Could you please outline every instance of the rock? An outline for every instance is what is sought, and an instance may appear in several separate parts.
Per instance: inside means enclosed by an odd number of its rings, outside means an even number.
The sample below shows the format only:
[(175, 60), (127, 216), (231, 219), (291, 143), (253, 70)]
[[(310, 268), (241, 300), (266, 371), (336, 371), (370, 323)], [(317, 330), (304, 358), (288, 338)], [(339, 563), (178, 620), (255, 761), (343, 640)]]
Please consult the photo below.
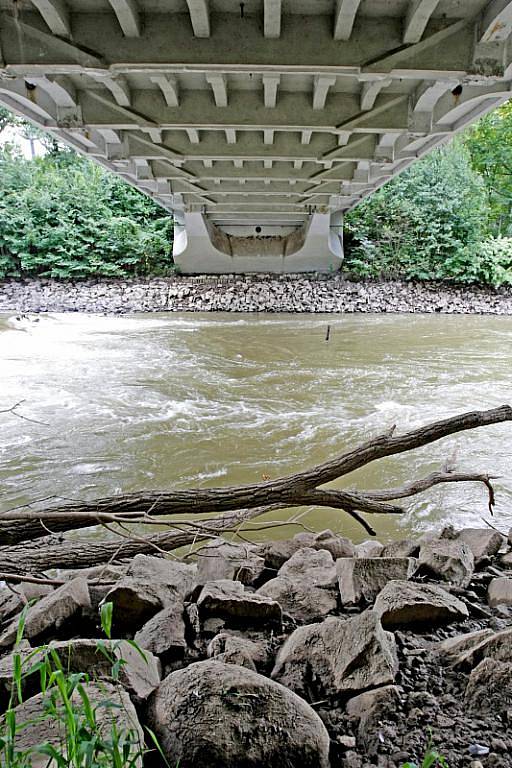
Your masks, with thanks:
[[(134, 706), (126, 692), (121, 688), (105, 682), (84, 684), (84, 689), (94, 711), (100, 734), (107, 742), (111, 737), (113, 725), (121, 736), (130, 734), (133, 745), (128, 754), (131, 768), (142, 768), (142, 754), (144, 750), (144, 733), (138, 719)], [(58, 750), (62, 750), (65, 758), (65, 731), (61, 720), (51, 715), (45, 716), (45, 698), (42, 693), (25, 701), (14, 709), (17, 724), (25, 723), (24, 727), (18, 729), (16, 740), (16, 748), (21, 752), (48, 742)], [(57, 763), (46, 755), (39, 755), (32, 753), (30, 759), (30, 768), (58, 768)], [(73, 703), (79, 708), (82, 701), (76, 690), (72, 696)], [(104, 706), (106, 698), (115, 705), (108, 708)], [(85, 713), (82, 719), (83, 726), (88, 727)], [(103, 752), (100, 759), (107, 757)]]
[(375, 540), (367, 540), (355, 546), (356, 554), (355, 556), (363, 558), (380, 557), (384, 547), (379, 541)]
[(374, 753), (379, 742), (379, 730), (383, 719), (390, 715), (394, 715), (400, 706), (400, 692), (397, 686), (387, 685), (361, 694), (349, 700), (346, 705), (346, 711), (348, 715), (355, 719), (358, 723), (357, 739), (359, 744), (370, 753)]
[[(138, 703), (147, 699), (160, 683), (160, 663), (153, 654), (145, 650), (144, 657), (128, 642), (124, 640), (75, 639), (75, 640), (51, 642), (47, 647), (57, 655), (66, 671), (88, 673), (91, 677), (107, 679), (111, 677), (113, 663), (121, 659), (118, 681)], [(28, 685), (31, 691), (33, 682), (30, 678), (29, 671), (46, 656), (45, 648), (35, 650), (27, 649), (23, 653), (25, 676), (24, 685)], [(5, 692), (8, 688), (13, 675), (15, 653), (0, 659), (0, 691)], [(40, 671), (36, 668), (33, 674), (38, 678)], [(100, 646), (105, 650), (109, 657), (100, 650)], [(52, 668), (55, 664), (50, 660)]]
[(419, 554), (420, 546), (418, 542), (410, 539), (405, 539), (392, 542), (384, 546), (383, 550), (381, 552), (381, 557), (394, 558), (415, 557)]
[(132, 632), (139, 629), (151, 618), (165, 607), (174, 606), (192, 590), (196, 572), (196, 568), (169, 560), (138, 554), (130, 563), (125, 577), (121, 578), (105, 596), (104, 602), (112, 602), (114, 607), (114, 624), (117, 629)]
[(261, 576), (265, 568), (265, 560), (256, 554), (252, 545), (234, 544), (220, 539), (216, 539), (201, 549), (198, 558), (197, 583), (203, 585), (209, 581), (226, 580), (237, 580), (245, 584), (254, 584)]
[[(334, 534), (331, 530), (327, 529), (314, 535), (313, 541), (310, 545), (306, 544), (303, 546), (309, 546), (317, 550), (326, 550), (331, 554), (334, 560), (344, 557), (351, 557), (355, 556), (355, 547), (353, 543), (350, 539)], [(298, 539), (308, 534), (300, 533), (294, 538)]]
[(413, 575), (416, 569), (416, 560), (412, 558), (385, 558), (381, 557), (367, 558), (341, 558), (336, 562), (339, 590), (343, 604), (357, 604), (363, 599), (368, 603), (373, 602), (386, 583), (392, 580), (401, 579), (407, 580)]
[[(59, 630), (63, 624), (90, 608), (90, 599), (87, 582), (84, 578), (76, 578), (54, 590), (28, 609), (25, 619), (24, 638), (31, 640), (42, 637), (54, 630)], [(18, 619), (16, 618), (0, 636), (0, 647), (9, 647), (14, 643), (18, 629)]]
[(512, 708), (512, 663), (503, 662), (490, 658), (486, 658), (471, 672), (465, 694), (465, 703), (469, 711), (476, 714), (505, 712)]
[(172, 658), (181, 658), (186, 650), (184, 611), (183, 602), (178, 598), (173, 605), (169, 605), (155, 615), (135, 634), (134, 641), (142, 648), (168, 660)]
[(509, 552), (501, 557), (500, 560), (500, 564), (503, 568), (508, 569), (512, 569), (512, 552)]
[(461, 587), (468, 587), (474, 571), (474, 558), (471, 550), (467, 544), (462, 541), (446, 539), (439, 540), (422, 544), (419, 555), (419, 567), (422, 571)]
[(384, 631), (376, 614), (370, 609), (348, 620), (330, 617), (321, 623), (297, 628), (286, 641), (278, 653), (272, 677), (302, 696), (318, 698), (335, 697), (343, 693), (358, 692), (368, 688), (392, 683), (398, 668), (394, 638), (392, 634)]
[(460, 621), (469, 617), (468, 610), (465, 604), (438, 585), (423, 585), (401, 580), (387, 582), (388, 583), (379, 594), (374, 605), (374, 610), (381, 619), (383, 627), (393, 627), (406, 625), (446, 623), (453, 621)]
[(282, 613), (280, 605), (274, 600), (264, 595), (246, 591), (241, 583), (224, 580), (206, 583), (197, 600), (197, 604), (200, 618), (204, 619), (211, 616), (246, 622), (259, 623), (264, 622), (281, 625)]
[(329, 736), (320, 718), (306, 702), (277, 683), (246, 668), (210, 660), (192, 664), (185, 669), (172, 673), (163, 681), (151, 699), (149, 709), (149, 723), (159, 740), (168, 764), (182, 768), (281, 768), (285, 766), (299, 766), (303, 768), (329, 768)]
[(215, 636), (209, 644), (207, 650), (208, 657), (224, 663), (237, 664), (255, 670), (266, 665), (268, 658), (268, 654), (265, 642), (261, 641), (257, 642), (245, 637), (240, 637), (224, 632)]
[(279, 570), (290, 557), (299, 549), (310, 548), (317, 550), (325, 550), (331, 553), (333, 559), (346, 556), (353, 557), (355, 553), (355, 547), (350, 540), (340, 536), (336, 536), (332, 531), (327, 530), (316, 534), (304, 532), (295, 535), (292, 539), (270, 542), (260, 545), (257, 551), (264, 559), (267, 567)]
[(298, 623), (310, 623), (322, 619), (337, 608), (337, 598), (334, 590), (308, 585), (307, 580), (295, 581), (288, 577), (279, 576), (271, 580), (258, 590), (258, 594), (271, 598), (279, 603), (284, 614), (289, 616)]
[(497, 554), (505, 539), (501, 534), (492, 529), (486, 528), (482, 529), (474, 528), (470, 528), (461, 530), (457, 535), (457, 540), (465, 543), (470, 549), (473, 555), (475, 564), (477, 565), (487, 558)]
[(294, 581), (303, 581), (311, 586), (324, 587), (335, 587), (337, 582), (336, 566), (332, 556), (327, 550), (316, 550), (312, 548), (303, 548), (294, 553), (290, 559), (281, 567), (278, 573), (278, 577), (284, 577)]
[(494, 633), (489, 637), (484, 638), (478, 645), (473, 645), (468, 649), (461, 652), (454, 660), (454, 666), (462, 668), (474, 668), (479, 662), (485, 658), (491, 658), (499, 661), (503, 661), (512, 663), (512, 628), (508, 628), (501, 631)]
[(508, 606), (512, 606), (512, 578), (506, 577), (493, 578), (488, 587), (488, 602), (491, 607), (496, 607), (501, 605)]
[(494, 635), (493, 629), (485, 629), (451, 637), (434, 645), (432, 648), (448, 661), (452, 661), (458, 658), (461, 654), (478, 646), (484, 640)]

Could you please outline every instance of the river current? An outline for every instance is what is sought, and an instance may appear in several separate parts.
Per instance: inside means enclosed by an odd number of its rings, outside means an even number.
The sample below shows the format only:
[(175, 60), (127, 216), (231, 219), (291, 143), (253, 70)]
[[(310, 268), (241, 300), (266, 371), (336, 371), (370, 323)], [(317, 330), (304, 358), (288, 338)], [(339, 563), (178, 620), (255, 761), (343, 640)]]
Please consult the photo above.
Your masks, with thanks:
[[(512, 401), (512, 317), (420, 315), (289, 315), (185, 314), (121, 315), (41, 314), (37, 321), (0, 314), (0, 411), (22, 401), (15, 413), (41, 423), (22, 419), (14, 413), (0, 413), (0, 510), (55, 494), (67, 498), (91, 498), (137, 490), (231, 485), (280, 476), (322, 462), (395, 425), (400, 431), (467, 410), (490, 408)], [(376, 462), (336, 483), (335, 487), (376, 488), (396, 485), (423, 476), (455, 457), (458, 468), (498, 474), (496, 516), (489, 518), (485, 489), (475, 484), (439, 486), (406, 503), (404, 516), (371, 516), (371, 521), (383, 541), (450, 523), (459, 526), (481, 526), (483, 517), (505, 532), (512, 526), (512, 424), (503, 424), (452, 437), (416, 451)], [(367, 534), (340, 510), (305, 508), (300, 523), (317, 531), (327, 527), (361, 541)], [(283, 537), (301, 529), (280, 527), (260, 532), (256, 538)], [(286, 520), (291, 514), (285, 510), (270, 517)]]

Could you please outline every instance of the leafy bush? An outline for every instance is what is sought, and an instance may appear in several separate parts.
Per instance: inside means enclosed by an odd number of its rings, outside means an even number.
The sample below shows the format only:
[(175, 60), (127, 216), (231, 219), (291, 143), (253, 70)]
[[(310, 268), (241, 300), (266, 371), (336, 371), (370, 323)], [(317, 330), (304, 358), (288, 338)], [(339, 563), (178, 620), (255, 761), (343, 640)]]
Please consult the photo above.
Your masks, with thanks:
[(487, 195), (482, 179), (471, 167), (469, 155), (460, 142), (449, 147), (437, 150), (386, 185), (348, 214), (346, 221), (346, 251), (345, 270), (357, 276), (378, 278), (433, 279), (459, 279), (476, 252), (485, 232), (484, 226)]
[(33, 276), (63, 278), (94, 276), (120, 277), (150, 274), (164, 274), (172, 269), (171, 245), (172, 239), (172, 223), (170, 215), (143, 195), (90, 161), (66, 150), (58, 150), (33, 160), (25, 160), (12, 147), (6, 146), (0, 150), (0, 278)]

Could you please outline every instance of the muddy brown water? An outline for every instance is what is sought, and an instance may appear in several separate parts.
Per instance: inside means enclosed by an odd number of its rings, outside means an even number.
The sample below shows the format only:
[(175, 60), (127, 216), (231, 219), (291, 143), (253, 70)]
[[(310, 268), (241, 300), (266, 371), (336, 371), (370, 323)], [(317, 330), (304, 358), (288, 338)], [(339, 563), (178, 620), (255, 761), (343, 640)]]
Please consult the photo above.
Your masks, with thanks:
[[(8, 413), (0, 414), (0, 510), (55, 494), (69, 498), (91, 498), (135, 490), (215, 486), (259, 481), (263, 476), (276, 477), (324, 461), (396, 424), (401, 431), (470, 409), (493, 407), (512, 400), (512, 317), (419, 315), (286, 315), (188, 314), (184, 313), (101, 317), (77, 314), (40, 315), (38, 322), (0, 314), (0, 411), (23, 399), (17, 413), (43, 423), (32, 423)], [(505, 424), (450, 438), (417, 451), (377, 462), (335, 484), (339, 487), (377, 488), (396, 485), (431, 472), (455, 454), (459, 468), (497, 473), (497, 506), (492, 523), (504, 531), (512, 526), (512, 425)], [(485, 490), (477, 485), (454, 485), (435, 488), (407, 503), (404, 516), (372, 516), (372, 522), (383, 541), (449, 523), (459, 526), (480, 525), (489, 517)], [(301, 523), (318, 531), (327, 527), (359, 540), (367, 536), (340, 511), (312, 508), (302, 509)], [(300, 528), (263, 529), (255, 538), (284, 537)], [(285, 520), (291, 513), (284, 511), (270, 518)]]

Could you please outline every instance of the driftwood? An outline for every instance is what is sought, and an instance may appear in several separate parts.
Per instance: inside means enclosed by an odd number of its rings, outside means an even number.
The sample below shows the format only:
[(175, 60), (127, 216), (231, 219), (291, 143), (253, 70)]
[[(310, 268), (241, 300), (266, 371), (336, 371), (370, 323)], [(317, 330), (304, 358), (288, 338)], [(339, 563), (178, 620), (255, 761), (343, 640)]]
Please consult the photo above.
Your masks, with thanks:
[[(397, 435), (394, 428), (329, 461), (304, 471), (259, 483), (233, 487), (135, 493), (86, 501), (70, 501), (41, 509), (41, 502), (0, 512), (0, 570), (4, 579), (11, 573), (13, 581), (22, 574), (38, 575), (51, 568), (81, 568), (128, 558), (138, 553), (168, 552), (228, 532), (239, 533), (250, 522), (268, 511), (315, 505), (342, 510), (353, 518), (372, 536), (375, 532), (363, 514), (401, 514), (405, 509), (393, 502), (423, 492), (436, 485), (455, 482), (479, 482), (487, 487), (490, 512), (494, 504), (494, 493), (490, 475), (479, 473), (458, 473), (448, 462), (443, 470), (398, 488), (368, 491), (342, 490), (322, 487), (378, 459), (412, 450), (461, 431), (512, 420), (512, 407), (505, 405), (495, 409), (467, 413)], [(62, 534), (99, 525), (111, 533), (110, 540), (66, 538)], [(154, 534), (138, 533), (142, 526), (167, 526), (167, 531)], [(206, 513), (217, 515), (211, 519), (197, 518)]]

